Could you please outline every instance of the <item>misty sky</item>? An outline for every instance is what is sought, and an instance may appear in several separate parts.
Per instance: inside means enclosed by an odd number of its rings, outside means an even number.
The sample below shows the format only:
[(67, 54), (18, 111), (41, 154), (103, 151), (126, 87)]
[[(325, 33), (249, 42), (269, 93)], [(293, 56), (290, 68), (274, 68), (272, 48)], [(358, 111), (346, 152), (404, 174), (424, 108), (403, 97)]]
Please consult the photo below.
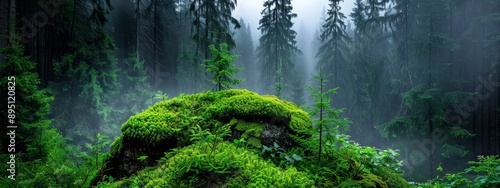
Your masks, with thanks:
[[(328, 9), (328, 0), (292, 0), (293, 10), (294, 13), (298, 14), (298, 17), (292, 20), (295, 24), (293, 29), (300, 35), (298, 27), (303, 23), (308, 30), (308, 33), (313, 34), (315, 30), (319, 27), (319, 23), (323, 9)], [(233, 13), (233, 16), (238, 20), (241, 16), (245, 21), (245, 22), (249, 23), (252, 30), (253, 40), (257, 42), (261, 32), (257, 29), (259, 25), (259, 21), (261, 18), (260, 12), (261, 12), (263, 8), (263, 4), (264, 0), (239, 0), (236, 8)], [(344, 0), (344, 2), (341, 2), (341, 9), (346, 16), (351, 12), (354, 4), (354, 0)], [(258, 45), (255, 42), (254, 45)]]

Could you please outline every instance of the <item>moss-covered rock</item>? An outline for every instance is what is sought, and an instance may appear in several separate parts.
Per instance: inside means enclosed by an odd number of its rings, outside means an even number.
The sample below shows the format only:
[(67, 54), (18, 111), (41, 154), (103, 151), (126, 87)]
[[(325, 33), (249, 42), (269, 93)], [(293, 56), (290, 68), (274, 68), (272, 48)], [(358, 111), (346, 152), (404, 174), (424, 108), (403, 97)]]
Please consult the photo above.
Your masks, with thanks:
[(197, 143), (186, 147), (176, 152), (171, 153), (173, 156), (161, 162), (161, 164), (155, 168), (151, 168), (140, 171), (134, 176), (116, 182), (101, 184), (100, 187), (129, 187), (133, 186), (150, 187), (219, 187), (314, 187), (314, 181), (310, 179), (302, 172), (297, 171), (294, 167), (285, 170), (277, 167), (270, 162), (264, 160), (257, 155), (243, 148), (239, 148), (227, 142), (224, 142), (217, 145), (213, 151), (207, 154), (207, 151), (211, 151), (213, 147), (210, 143)]
[[(327, 143), (323, 145), (323, 160), (318, 162), (317, 158), (319, 137), (312, 132), (312, 121), (308, 114), (296, 105), (273, 96), (262, 96), (247, 90), (226, 90), (218, 92), (207, 92), (189, 95), (181, 95), (175, 98), (159, 102), (131, 118), (121, 126), (122, 134), (111, 145), (110, 157), (102, 174), (93, 181), (93, 185), (104, 187), (315, 187), (373, 187), (377, 188), (410, 187), (398, 171), (373, 162), (372, 158), (378, 155), (374, 148), (365, 148), (347, 141), (342, 144), (336, 143)], [(372, 157), (365, 157), (367, 151), (371, 151)], [(243, 138), (247, 144), (239, 144)], [(99, 178), (105, 178), (112, 181), (104, 181)]]
[[(189, 95), (181, 95), (177, 97), (159, 102), (140, 113), (132, 117), (122, 125), (121, 130), (123, 134), (112, 144), (110, 157), (105, 175), (111, 176), (117, 179), (131, 175), (147, 166), (155, 165), (158, 159), (171, 149), (184, 147), (191, 144), (189, 127), (199, 126), (203, 129), (211, 130), (220, 125), (231, 126), (232, 137), (226, 139), (238, 139), (242, 137), (248, 140), (251, 146), (258, 148), (263, 144), (279, 143), (284, 148), (292, 147), (297, 144), (289, 137), (307, 137), (311, 135), (312, 119), (295, 104), (281, 100), (274, 96), (262, 96), (247, 90), (227, 90), (218, 92), (207, 92)], [(136, 159), (141, 156), (148, 156), (148, 160), (142, 163)]]

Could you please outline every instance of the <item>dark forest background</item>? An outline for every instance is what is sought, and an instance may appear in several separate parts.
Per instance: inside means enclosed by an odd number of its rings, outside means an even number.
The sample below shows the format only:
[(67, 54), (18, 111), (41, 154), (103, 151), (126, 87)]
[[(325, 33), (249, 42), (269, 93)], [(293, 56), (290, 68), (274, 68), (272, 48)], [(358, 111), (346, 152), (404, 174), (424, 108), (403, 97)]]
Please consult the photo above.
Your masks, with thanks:
[[(306, 86), (311, 75), (320, 71), (329, 75), (328, 88), (339, 88), (331, 103), (332, 107), (344, 110), (342, 116), (353, 121), (347, 134), (363, 145), (399, 149), (409, 180), (421, 181), (433, 178), (439, 173), (435, 170), (440, 164), (450, 170), (459, 170), (479, 155), (500, 155), (500, 94), (498, 90), (500, 83), (500, 0), (355, 0), (355, 7), (348, 16), (340, 12), (339, 0), (330, 0), (313, 41), (308, 41), (306, 46), (298, 46), (297, 39), (307, 33), (293, 31), (295, 14), (290, 0), (267, 0), (262, 7), (262, 17), (258, 28), (261, 33), (257, 43), (252, 39), (250, 25), (242, 18), (234, 18), (231, 13), (238, 4), (235, 0), (1, 0), (0, 5), (0, 35), (2, 88), (6, 85), (6, 77), (12, 75), (18, 78), (18, 94), (24, 96), (18, 101), (19, 145), (20, 161), (35, 166), (53, 155), (47, 151), (70, 144), (86, 152), (85, 143), (96, 143), (100, 135), (106, 135), (112, 139), (120, 134), (120, 126), (130, 117), (158, 101), (184, 93), (202, 92), (213, 88), (203, 65), (211, 56), (208, 45), (226, 43), (237, 56), (234, 64), (245, 69), (235, 76), (246, 79), (236, 88), (244, 88), (263, 94), (272, 94), (300, 105), (310, 105), (312, 100)], [(302, 51), (315, 51), (315, 62), (308, 62)], [(7, 138), (2, 134), (2, 148), (6, 147)], [(304, 71), (311, 65), (315, 67), (313, 72)], [(7, 93), (2, 90), (2, 98)]]

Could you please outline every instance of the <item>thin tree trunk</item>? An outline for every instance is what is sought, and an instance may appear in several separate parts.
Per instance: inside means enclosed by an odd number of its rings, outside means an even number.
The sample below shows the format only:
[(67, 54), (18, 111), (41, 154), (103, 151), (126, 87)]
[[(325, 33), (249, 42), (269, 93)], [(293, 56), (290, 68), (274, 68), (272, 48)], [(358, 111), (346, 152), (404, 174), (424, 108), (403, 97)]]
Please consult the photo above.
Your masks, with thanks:
[(8, 24), (9, 32), (9, 41), (11, 44), (15, 42), (15, 36), (16, 30), (15, 32), (16, 14), (16, 0), (10, 0), (9, 9), (9, 21), (8, 19), (9, 26)]
[(154, 77), (154, 87), (156, 90), (159, 85), (160, 78), (159, 80), (159, 78), (160, 68), (158, 60), (158, 49), (157, 38), (158, 22), (157, 3), (158, 0), (154, 0), (154, 39), (153, 43), (154, 53), (155, 68)]
[(140, 23), (140, 0), (136, 0), (136, 56), (138, 61), (140, 61), (140, 28), (141, 30)]
[(320, 135), (319, 142), (319, 148), (318, 159), (318, 163), (322, 162), (321, 161), (322, 145), (322, 134), (323, 128), (322, 130), (323, 124), (323, 104), (322, 106), (323, 100), (323, 80), (322, 73), (322, 69), (321, 67), (319, 72), (320, 80), (320, 105), (321, 103), (320, 109), (319, 116), (320, 114), (319, 121), (319, 137)]
[(74, 0), (73, 3), (73, 8), (72, 19), (72, 23), (70, 32), (71, 40), (73, 40), (74, 36), (74, 28), (75, 22), (76, 6), (77, 0)]
[[(433, 39), (432, 41), (433, 29), (433, 14), (432, 9), (430, 15), (429, 20), (430, 24), (429, 43), (429, 54), (428, 58), (429, 84), (429, 89), (431, 89), (433, 84), (432, 77), (432, 47)], [(433, 143), (432, 134), (433, 130), (432, 113), (432, 105), (430, 101), (428, 103), (428, 111), (429, 131), (429, 139), (431, 139), (431, 143)], [(434, 176), (434, 168), (433, 159), (434, 161), (433, 154), (433, 144), (431, 144), (430, 147), (429, 162), (430, 178), (431, 180)]]

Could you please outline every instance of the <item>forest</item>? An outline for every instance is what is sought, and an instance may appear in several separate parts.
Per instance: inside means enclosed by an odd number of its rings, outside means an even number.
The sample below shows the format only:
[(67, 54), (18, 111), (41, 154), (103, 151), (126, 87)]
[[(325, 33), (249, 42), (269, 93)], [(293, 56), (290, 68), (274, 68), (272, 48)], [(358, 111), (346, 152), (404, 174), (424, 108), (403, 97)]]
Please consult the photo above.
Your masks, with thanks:
[(1, 187), (344, 187), (400, 188), (405, 187), (472, 187), (483, 188), (500, 187), (500, 0), (197, 0), (0, 0), (0, 7), (0, 130)]

